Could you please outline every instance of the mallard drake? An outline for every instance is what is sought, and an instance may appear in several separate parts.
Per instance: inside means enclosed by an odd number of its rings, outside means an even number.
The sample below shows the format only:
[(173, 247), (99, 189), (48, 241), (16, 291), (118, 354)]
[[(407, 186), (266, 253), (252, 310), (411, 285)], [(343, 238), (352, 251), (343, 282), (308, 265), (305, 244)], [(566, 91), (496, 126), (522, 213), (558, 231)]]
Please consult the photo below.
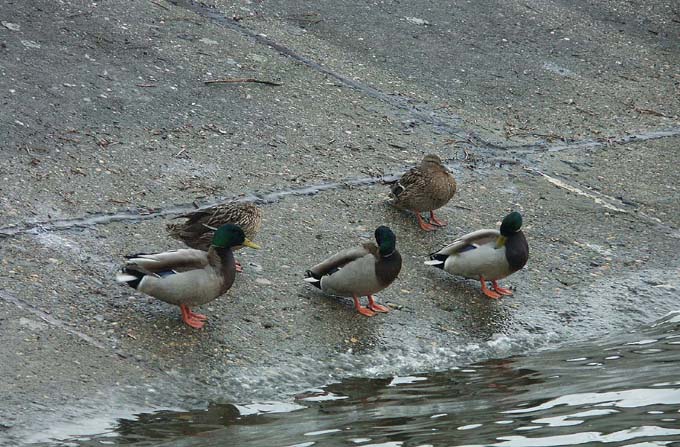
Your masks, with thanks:
[[(420, 228), (426, 231), (432, 231), (447, 224), (435, 218), (434, 211), (449, 202), (456, 192), (456, 182), (453, 176), (445, 166), (437, 155), (429, 154), (424, 157), (420, 165), (409, 170), (397, 181), (392, 184), (390, 196), (393, 200), (392, 204), (396, 207), (412, 211), (416, 214), (417, 220)], [(430, 212), (430, 223), (425, 222), (421, 216), (421, 212)]]
[[(330, 257), (307, 271), (305, 280), (327, 293), (339, 296), (352, 296), (356, 310), (361, 314), (369, 317), (374, 316), (376, 312), (388, 312), (388, 308), (379, 304), (375, 303), (373, 295), (389, 286), (397, 277), (401, 269), (402, 261), (400, 254), (396, 248), (396, 236), (387, 226), (380, 226), (375, 231), (375, 237), (376, 243), (368, 242), (359, 247), (344, 250)], [(368, 307), (362, 307), (359, 301), (359, 296), (368, 296)]]
[(207, 251), (192, 249), (183, 249), (152, 254), (142, 253), (126, 256), (127, 260), (122, 270), (116, 277), (118, 282), (125, 283), (137, 290), (165, 302), (179, 306), (182, 314), (182, 319), (187, 325), (199, 329), (203, 327), (207, 317), (191, 311), (190, 307), (204, 304), (212, 301), (226, 292), (233, 284), (235, 277), (235, 262), (232, 249), (239, 246), (246, 246), (252, 248), (260, 247), (246, 238), (242, 229), (236, 225), (228, 224), (220, 227), (213, 235), (211, 244)]
[[(496, 299), (504, 295), (511, 295), (512, 291), (498, 285), (497, 280), (504, 278), (524, 267), (528, 260), (529, 254), (529, 246), (521, 229), (522, 223), (522, 216), (517, 212), (512, 212), (504, 218), (500, 227), (500, 231), (492, 229), (483, 229), (467, 234), (436, 252), (430, 255), (430, 260), (425, 263), (442, 269), (452, 274), (480, 280), (482, 292), (490, 298)], [(489, 290), (486, 285), (487, 280), (491, 281), (493, 290)]]
[[(210, 246), (212, 238), (216, 228), (225, 224), (234, 224), (240, 226), (247, 238), (253, 240), (261, 227), (262, 213), (258, 207), (248, 202), (232, 202), (221, 204), (206, 208), (196, 210), (176, 217), (187, 219), (182, 223), (169, 223), (166, 228), (170, 236), (185, 243), (189, 247), (200, 250), (207, 251)], [(241, 273), (242, 269), (237, 260), (235, 269)], [(234, 247), (235, 251), (242, 247)]]

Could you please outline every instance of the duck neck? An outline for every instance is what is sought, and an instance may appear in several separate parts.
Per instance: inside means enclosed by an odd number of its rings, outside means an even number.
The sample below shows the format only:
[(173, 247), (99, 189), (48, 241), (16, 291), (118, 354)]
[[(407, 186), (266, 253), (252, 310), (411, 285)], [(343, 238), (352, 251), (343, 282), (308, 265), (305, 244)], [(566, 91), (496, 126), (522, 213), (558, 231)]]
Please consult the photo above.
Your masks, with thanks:
[(521, 230), (508, 236), (505, 245), (505, 255), (511, 270), (513, 272), (520, 270), (526, 263), (528, 259), (528, 245), (525, 237)]
[(211, 246), (209, 250), (209, 255), (210, 261), (222, 275), (224, 284), (223, 286), (224, 292), (232, 286), (235, 279), (235, 261), (232, 249), (230, 247), (224, 248)]
[(402, 260), (399, 252), (396, 249), (385, 255), (381, 254), (379, 261), (375, 264), (375, 270), (376, 276), (380, 284), (384, 286), (389, 285), (397, 276), (401, 270)]

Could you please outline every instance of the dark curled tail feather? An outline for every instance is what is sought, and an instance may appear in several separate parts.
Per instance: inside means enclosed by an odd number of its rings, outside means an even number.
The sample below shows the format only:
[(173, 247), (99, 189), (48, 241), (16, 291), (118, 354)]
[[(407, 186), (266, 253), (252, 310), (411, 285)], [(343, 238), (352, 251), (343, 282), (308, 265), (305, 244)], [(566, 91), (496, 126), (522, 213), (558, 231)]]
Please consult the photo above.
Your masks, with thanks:
[(435, 260), (440, 261), (443, 263), (434, 265), (434, 267), (441, 268), (439, 269), (444, 269), (445, 262), (448, 257), (448, 255), (441, 254), (435, 253), (431, 253), (429, 256), (431, 260)]
[(123, 267), (121, 271), (124, 273), (135, 277), (137, 279), (130, 280), (125, 282), (130, 286), (136, 290), (145, 275), (146, 274), (139, 271), (125, 267)]
[(305, 273), (305, 277), (317, 279), (318, 281), (311, 283), (311, 284), (320, 289), (321, 289), (321, 281), (320, 281), (322, 276), (314, 274), (311, 270), (307, 270)]
[(130, 254), (124, 255), (124, 258), (128, 259), (132, 259), (142, 257), (148, 255), (152, 253), (148, 253), (140, 252), (141, 253)]

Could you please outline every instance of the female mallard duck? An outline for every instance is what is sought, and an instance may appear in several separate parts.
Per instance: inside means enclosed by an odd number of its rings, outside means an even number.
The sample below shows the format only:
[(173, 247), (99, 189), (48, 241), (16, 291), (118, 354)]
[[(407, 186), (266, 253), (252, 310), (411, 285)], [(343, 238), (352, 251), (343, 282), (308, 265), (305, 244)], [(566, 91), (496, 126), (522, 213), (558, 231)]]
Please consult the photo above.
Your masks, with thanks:
[[(364, 244), (360, 247), (344, 250), (316, 265), (306, 272), (305, 280), (327, 293), (339, 296), (352, 296), (357, 310), (361, 314), (369, 317), (374, 316), (376, 312), (388, 312), (388, 308), (374, 302), (373, 294), (385, 289), (394, 281), (400, 272), (402, 261), (400, 254), (396, 249), (396, 236), (387, 226), (380, 226), (375, 231), (376, 244), (370, 242)], [(368, 307), (362, 307), (359, 301), (360, 296), (368, 296)]]
[(207, 317), (191, 311), (190, 307), (205, 304), (224, 294), (233, 284), (235, 277), (235, 262), (232, 251), (233, 247), (244, 246), (255, 248), (260, 247), (246, 238), (242, 229), (234, 224), (222, 225), (215, 233), (207, 252), (194, 249), (184, 249), (153, 254), (138, 254), (127, 256), (128, 260), (116, 278), (118, 282), (125, 283), (137, 290), (163, 301), (180, 307), (183, 321), (188, 325), (198, 329), (202, 328)]
[[(447, 224), (434, 217), (434, 211), (449, 202), (456, 192), (456, 182), (453, 176), (445, 166), (437, 155), (431, 154), (425, 156), (419, 166), (413, 168), (407, 172), (396, 182), (391, 187), (390, 196), (393, 200), (393, 205), (399, 208), (410, 210), (415, 213), (421, 229), (429, 232)], [(430, 223), (424, 222), (420, 212), (430, 212)]]
[[(173, 238), (182, 241), (189, 247), (200, 250), (207, 251), (210, 246), (215, 229), (223, 224), (234, 224), (240, 226), (247, 238), (252, 240), (260, 229), (262, 220), (262, 214), (260, 209), (252, 203), (244, 202), (231, 202), (193, 211), (179, 216), (176, 218), (186, 218), (186, 221), (179, 223), (171, 223), (167, 225), (168, 234)], [(236, 261), (236, 271), (242, 272), (240, 264)], [(242, 247), (233, 247), (236, 251)]]
[[(500, 230), (484, 229), (469, 233), (438, 251), (430, 255), (431, 260), (424, 263), (438, 267), (452, 274), (480, 280), (482, 292), (490, 298), (496, 299), (504, 295), (511, 295), (512, 291), (501, 287), (497, 284), (497, 280), (504, 278), (524, 267), (528, 260), (529, 250), (527, 242), (521, 229), (522, 223), (522, 218), (519, 212), (512, 212), (503, 219)], [(487, 280), (491, 280), (493, 290), (489, 290), (486, 285)]]

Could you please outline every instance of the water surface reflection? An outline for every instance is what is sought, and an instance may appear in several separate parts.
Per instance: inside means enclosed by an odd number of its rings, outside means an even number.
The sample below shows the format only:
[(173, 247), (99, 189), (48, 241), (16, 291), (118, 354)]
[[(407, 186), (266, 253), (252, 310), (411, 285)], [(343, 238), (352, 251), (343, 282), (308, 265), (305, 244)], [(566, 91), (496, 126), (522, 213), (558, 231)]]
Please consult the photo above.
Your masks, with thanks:
[(124, 445), (133, 446), (405, 446), (497, 446), (510, 447), (583, 445), (680, 446), (680, 314), (674, 314), (640, 331), (529, 356), (492, 360), (444, 372), (378, 379), (355, 378), (299, 394), (291, 403), (263, 403), (247, 405), (215, 404), (198, 411), (141, 414), (134, 420), (120, 420), (111, 432), (97, 436), (68, 440), (78, 446)]

